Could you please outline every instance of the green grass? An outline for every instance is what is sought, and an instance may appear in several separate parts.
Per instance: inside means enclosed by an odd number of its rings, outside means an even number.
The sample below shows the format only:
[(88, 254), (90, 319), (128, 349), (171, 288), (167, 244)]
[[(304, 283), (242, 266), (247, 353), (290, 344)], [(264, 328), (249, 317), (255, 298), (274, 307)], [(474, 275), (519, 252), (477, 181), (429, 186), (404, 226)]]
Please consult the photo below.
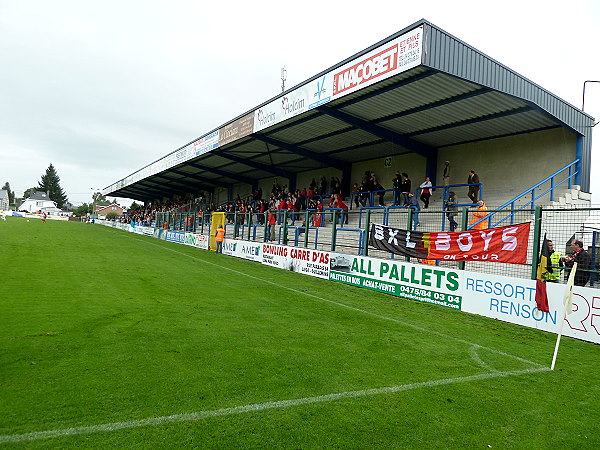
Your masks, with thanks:
[[(254, 263), (95, 225), (10, 218), (0, 224), (0, 260), (4, 269), (0, 298), (0, 447), (37, 448), (161, 448), (184, 447), (221, 448), (490, 448), (600, 448), (600, 355), (598, 346), (564, 337), (556, 370), (500, 376), (496, 374), (549, 365), (556, 336), (535, 330), (275, 269)], [(51, 430), (60, 430), (297, 399), (423, 382), (413, 389), (167, 423), (11, 442), (5, 436)], [(487, 373), (495, 376), (440, 385), (426, 384), (437, 380), (453, 380)], [(471, 343), (481, 345), (474, 358)], [(495, 350), (533, 362), (516, 359)]]

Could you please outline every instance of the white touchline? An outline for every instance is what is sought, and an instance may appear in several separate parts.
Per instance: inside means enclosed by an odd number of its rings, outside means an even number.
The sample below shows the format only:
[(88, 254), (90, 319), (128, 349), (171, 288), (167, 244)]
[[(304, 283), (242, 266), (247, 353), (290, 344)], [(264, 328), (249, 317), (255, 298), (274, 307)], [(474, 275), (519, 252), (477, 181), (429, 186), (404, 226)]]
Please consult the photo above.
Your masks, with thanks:
[(343, 399), (354, 398), (393, 393), (425, 387), (432, 387), (474, 381), (542, 372), (551, 370), (545, 367), (537, 367), (522, 370), (486, 373), (470, 376), (429, 381), (378, 388), (329, 394), (311, 397), (251, 404), (242, 406), (157, 417), (128, 421), (42, 431), (19, 434), (0, 435), (0, 443), (10, 443), (101, 432), (107, 432), (141, 427), (202, 420), (207, 418), (261, 411), (270, 409), (285, 408), (302, 405), (329, 402)]
[(538, 367), (542, 367), (541, 364), (495, 349), (479, 345), (456, 337), (432, 330), (427, 329), (410, 323), (371, 312), (354, 307), (335, 301), (320, 297), (316, 295), (273, 282), (269, 280), (251, 275), (231, 268), (214, 263), (174, 249), (132, 236), (127, 236), (132, 238), (177, 254), (188, 257), (195, 260), (199, 260), (206, 264), (210, 265), (253, 279), (287, 290), (325, 302), (368, 315), (384, 320), (391, 321), (414, 329), (425, 333), (432, 334), (459, 342), (470, 346), (474, 346), (498, 354)]

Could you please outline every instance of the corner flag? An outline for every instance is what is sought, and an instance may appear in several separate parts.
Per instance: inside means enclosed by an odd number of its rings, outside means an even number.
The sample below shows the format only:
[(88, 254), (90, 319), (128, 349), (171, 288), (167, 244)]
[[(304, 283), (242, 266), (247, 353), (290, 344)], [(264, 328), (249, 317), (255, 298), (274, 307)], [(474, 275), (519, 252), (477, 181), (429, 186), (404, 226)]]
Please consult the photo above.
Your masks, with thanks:
[(551, 266), (549, 246), (547, 238), (545, 233), (537, 270), (536, 283), (536, 294), (535, 298), (538, 310), (544, 312), (549, 312), (549, 309), (547, 293), (545, 281), (545, 274), (553, 271)]
[(564, 298), (565, 314), (568, 315), (573, 312), (573, 293), (574, 279), (577, 268), (577, 263), (575, 262), (571, 270), (566, 287)]

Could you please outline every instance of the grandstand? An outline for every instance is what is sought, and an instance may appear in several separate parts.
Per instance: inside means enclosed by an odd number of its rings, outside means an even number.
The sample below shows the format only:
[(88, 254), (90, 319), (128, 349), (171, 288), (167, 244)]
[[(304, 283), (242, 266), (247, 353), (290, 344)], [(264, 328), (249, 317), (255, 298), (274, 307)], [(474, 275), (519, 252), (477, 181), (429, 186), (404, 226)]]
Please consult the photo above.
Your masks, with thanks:
[[(467, 195), (469, 187), (478, 187), (478, 196), (486, 201), (488, 214), (482, 221), (489, 227), (531, 222), (527, 266), (470, 262), (465, 266), (471, 271), (531, 279), (543, 233), (548, 234), (565, 254), (572, 239), (584, 236), (595, 262), (597, 234), (586, 223), (595, 220), (589, 192), (592, 117), (426, 20), (421, 20), (257, 106), (104, 189), (104, 194), (142, 200), (145, 207), (129, 219), (155, 229), (209, 234), (212, 211), (225, 212), (226, 237), (265, 243), (270, 211), (278, 219), (268, 240), (281, 244), (396, 260), (399, 256), (366, 246), (370, 223), (387, 224), (401, 229), (431, 232), (448, 230), (445, 201), (450, 190), (457, 192), (459, 230), (469, 230), (476, 205)], [(429, 209), (420, 211), (418, 229), (413, 221), (414, 211), (399, 204), (391, 182), (397, 172), (407, 173), (412, 181), (410, 190), (418, 197), (422, 180), (429, 176), (435, 188)], [(480, 181), (469, 186), (467, 176), (474, 169)], [(449, 179), (443, 179), (445, 161), (450, 161)], [(344, 203), (329, 202), (332, 194), (339, 194)], [(436, 263), (465, 269), (464, 263)], [(348, 207), (348, 224), (340, 221)]]

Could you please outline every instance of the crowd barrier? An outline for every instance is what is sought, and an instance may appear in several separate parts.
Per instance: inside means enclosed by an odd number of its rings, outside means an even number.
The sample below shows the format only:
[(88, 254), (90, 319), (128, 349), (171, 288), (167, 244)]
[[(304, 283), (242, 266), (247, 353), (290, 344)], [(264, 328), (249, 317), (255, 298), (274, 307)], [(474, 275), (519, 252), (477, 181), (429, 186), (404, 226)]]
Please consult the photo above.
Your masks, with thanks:
[[(403, 261), (384, 259), (268, 243), (226, 238), (223, 244), (223, 254), (253, 261), (274, 267), (328, 280), (373, 290), (404, 298), (436, 305), (558, 334), (564, 310), (563, 301), (565, 285), (547, 283), (550, 312), (542, 312), (537, 309), (535, 299), (535, 280), (466, 271)], [(600, 297), (597, 289), (575, 286), (573, 290), (573, 313), (567, 316), (562, 335), (600, 344)], [(135, 226), (97, 219), (96, 223), (181, 244), (209, 250), (209, 235)]]

